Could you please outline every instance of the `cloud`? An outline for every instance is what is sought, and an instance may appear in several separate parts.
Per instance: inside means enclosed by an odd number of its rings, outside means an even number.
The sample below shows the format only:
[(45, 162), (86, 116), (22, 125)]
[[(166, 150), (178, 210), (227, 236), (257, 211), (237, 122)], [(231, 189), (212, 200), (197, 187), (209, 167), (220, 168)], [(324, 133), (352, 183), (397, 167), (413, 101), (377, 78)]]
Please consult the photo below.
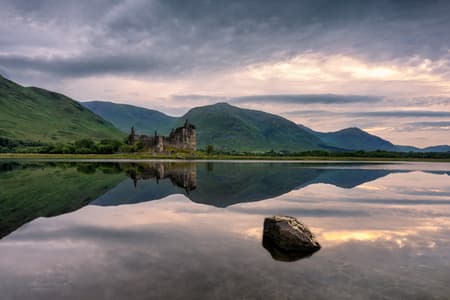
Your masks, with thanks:
[(427, 121), (423, 122), (416, 122), (408, 123), (408, 125), (424, 127), (446, 127), (450, 128), (450, 121)]
[(246, 96), (234, 98), (229, 101), (235, 103), (246, 103), (250, 102), (261, 103), (280, 103), (303, 104), (340, 104), (363, 103), (369, 103), (381, 101), (384, 97), (374, 96), (342, 95), (324, 94), (322, 95), (317, 94), (313, 95), (264, 95)]
[(10, 55), (0, 54), (0, 65), (7, 69), (18, 70), (25, 72), (33, 72), (56, 74), (69, 77), (100, 75), (110, 73), (120, 74), (123, 73), (150, 73), (155, 70), (163, 68), (164, 62), (147, 58), (146, 60), (136, 57), (131, 57), (118, 54), (110, 55), (104, 55), (100, 56), (96, 54), (89, 56), (63, 57), (59, 56), (45, 57), (30, 57), (22, 55)]
[(223, 96), (201, 95), (202, 94), (200, 94), (192, 94), (188, 95), (172, 95), (170, 98), (175, 101), (204, 101), (212, 103), (221, 102), (228, 100), (230, 98)]
[[(394, 118), (401, 118), (402, 123), (415, 122), (414, 118), (444, 119), (450, 109), (450, 41), (448, 37), (450, 1), (417, 1), (383, 0), (376, 1), (290, 0), (271, 1), (133, 0), (58, 1), (54, 0), (3, 0), (0, 5), (0, 72), (24, 85), (33, 85), (57, 91), (79, 100), (104, 99), (162, 110), (168, 113), (182, 114), (192, 106), (228, 101), (246, 108), (258, 109), (291, 117), (295, 121), (319, 130), (332, 130), (353, 126), (377, 128), (395, 128), (383, 137), (424, 146), (442, 139), (443, 133), (431, 135), (429, 128), (414, 140), (404, 131), (394, 133), (400, 124)], [(403, 110), (434, 111), (430, 113), (407, 112)], [(308, 118), (295, 120), (296, 115)]]
[(271, 207), (263, 208), (233, 206), (228, 209), (234, 212), (249, 214), (268, 215), (272, 215), (276, 214), (281, 215), (296, 215), (318, 217), (366, 217), (370, 215), (368, 212), (361, 210), (330, 209), (320, 208), (322, 209), (308, 208), (275, 208)]
[[(309, 1), (214, 1), (138, 0), (121, 2), (113, 1), (94, 1), (90, 2), (45, 0), (32, 2), (11, 0), (1, 3), (3, 25), (0, 29), (0, 35), (5, 43), (0, 64), (12, 70), (32, 69), (37, 72), (44, 72), (59, 76), (86, 76), (100, 74), (147, 72), (151, 74), (172, 76), (194, 72), (208, 72), (233, 69), (263, 62), (284, 60), (305, 52), (319, 52), (324, 55), (337, 54), (347, 55), (370, 61), (394, 61), (398, 63), (410, 63), (411, 58), (427, 58), (430, 62), (439, 61), (448, 54), (449, 42), (441, 37), (446, 36), (450, 21), (447, 14), (450, 5), (447, 1), (411, 2), (383, 0), (372, 3), (353, 0), (341, 2), (327, 0)], [(448, 65), (444, 63), (434, 66), (435, 72), (448, 73)], [(375, 69), (371, 74), (378, 76), (386, 73), (383, 69)]]
[[(341, 111), (319, 110), (295, 110), (291, 111), (287, 111), (282, 113), (284, 115), (289, 115), (293, 116), (298, 115), (329, 116), (331, 115), (335, 116), (356, 117), (384, 118), (413, 118), (417, 117), (430, 118), (435, 118), (450, 117), (450, 112), (444, 111), (428, 111), (424, 110), (420, 111), (416, 110), (380, 111), (353, 111), (345, 112)], [(431, 122), (420, 122), (408, 123), (409, 125), (426, 126), (447, 126), (449, 122), (445, 121), (437, 122), (429, 121)]]
[(423, 111), (412, 110), (408, 111), (408, 110), (402, 111), (382, 111), (360, 112), (354, 112), (347, 114), (351, 116), (364, 117), (374, 117), (379, 118), (379, 117), (383, 118), (387, 117), (400, 118), (423, 117), (429, 117), (433, 118), (438, 117), (450, 117), (450, 111), (427, 111), (423, 110)]

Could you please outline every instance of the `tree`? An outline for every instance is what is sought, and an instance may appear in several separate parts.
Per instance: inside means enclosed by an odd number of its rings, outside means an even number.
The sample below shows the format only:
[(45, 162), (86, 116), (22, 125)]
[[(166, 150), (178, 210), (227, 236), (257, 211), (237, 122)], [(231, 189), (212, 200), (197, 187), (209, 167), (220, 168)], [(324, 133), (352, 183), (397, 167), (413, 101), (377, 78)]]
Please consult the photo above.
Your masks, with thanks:
[(135, 138), (136, 136), (134, 126), (132, 126), (131, 129), (131, 131), (127, 139), (127, 143), (130, 145), (133, 145), (135, 142)]
[(206, 153), (209, 155), (213, 154), (214, 150), (214, 149), (213, 145), (209, 144), (210, 145), (207, 145), (206, 149)]

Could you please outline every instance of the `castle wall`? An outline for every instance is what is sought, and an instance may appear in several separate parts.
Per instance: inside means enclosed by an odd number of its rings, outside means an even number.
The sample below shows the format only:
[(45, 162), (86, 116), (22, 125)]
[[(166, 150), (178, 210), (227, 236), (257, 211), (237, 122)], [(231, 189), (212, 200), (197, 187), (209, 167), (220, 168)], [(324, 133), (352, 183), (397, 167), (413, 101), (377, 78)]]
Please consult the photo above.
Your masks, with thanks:
[(171, 147), (179, 149), (191, 150), (196, 151), (196, 132), (195, 128), (189, 127), (180, 127), (171, 132), (169, 137), (164, 138), (164, 143), (166, 147)]
[(159, 153), (167, 151), (171, 148), (181, 149), (185, 150), (196, 151), (196, 127), (186, 121), (185, 126), (177, 128), (173, 130), (168, 137), (160, 136), (155, 133), (155, 136), (148, 136), (144, 135), (136, 136), (138, 141), (142, 143), (145, 149)]

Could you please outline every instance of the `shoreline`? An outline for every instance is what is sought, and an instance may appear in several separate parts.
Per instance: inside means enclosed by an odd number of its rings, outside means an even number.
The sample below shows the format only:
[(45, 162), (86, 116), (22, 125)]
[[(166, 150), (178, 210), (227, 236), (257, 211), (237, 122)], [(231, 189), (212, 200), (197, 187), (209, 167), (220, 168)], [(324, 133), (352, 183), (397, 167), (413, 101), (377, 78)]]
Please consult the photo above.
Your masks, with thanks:
[(307, 162), (315, 161), (346, 162), (350, 161), (367, 162), (450, 162), (450, 158), (403, 158), (367, 157), (348, 156), (344, 157), (336, 156), (287, 156), (283, 157), (275, 156), (266, 156), (252, 155), (248, 156), (230, 155), (215, 155), (205, 156), (187, 155), (183, 156), (177, 155), (165, 155), (139, 154), (47, 154), (25, 153), (0, 153), (0, 159), (5, 159), (12, 160), (16, 159), (49, 160), (67, 160), (110, 161), (137, 161), (154, 160), (177, 161), (265, 161), (309, 161)]

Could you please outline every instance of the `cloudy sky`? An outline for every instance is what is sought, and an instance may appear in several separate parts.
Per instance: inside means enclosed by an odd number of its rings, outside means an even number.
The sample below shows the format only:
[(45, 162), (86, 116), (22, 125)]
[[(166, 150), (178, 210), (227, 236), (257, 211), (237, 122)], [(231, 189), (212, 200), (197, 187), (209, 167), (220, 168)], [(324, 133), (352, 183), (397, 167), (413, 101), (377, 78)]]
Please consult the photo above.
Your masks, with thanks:
[(357, 126), (396, 143), (420, 146), (450, 143), (450, 1), (418, 0), (339, 1), (329, 0), (264, 1), (134, 0), (127, 1), (109, 0), (73, 1), (45, 0), (0, 0), (0, 73), (24, 85), (34, 85), (64, 93), (78, 101), (103, 100), (137, 105), (160, 110), (172, 115), (181, 115), (191, 107), (225, 101), (238, 106), (276, 113), (317, 130), (330, 131), (352, 126)]

